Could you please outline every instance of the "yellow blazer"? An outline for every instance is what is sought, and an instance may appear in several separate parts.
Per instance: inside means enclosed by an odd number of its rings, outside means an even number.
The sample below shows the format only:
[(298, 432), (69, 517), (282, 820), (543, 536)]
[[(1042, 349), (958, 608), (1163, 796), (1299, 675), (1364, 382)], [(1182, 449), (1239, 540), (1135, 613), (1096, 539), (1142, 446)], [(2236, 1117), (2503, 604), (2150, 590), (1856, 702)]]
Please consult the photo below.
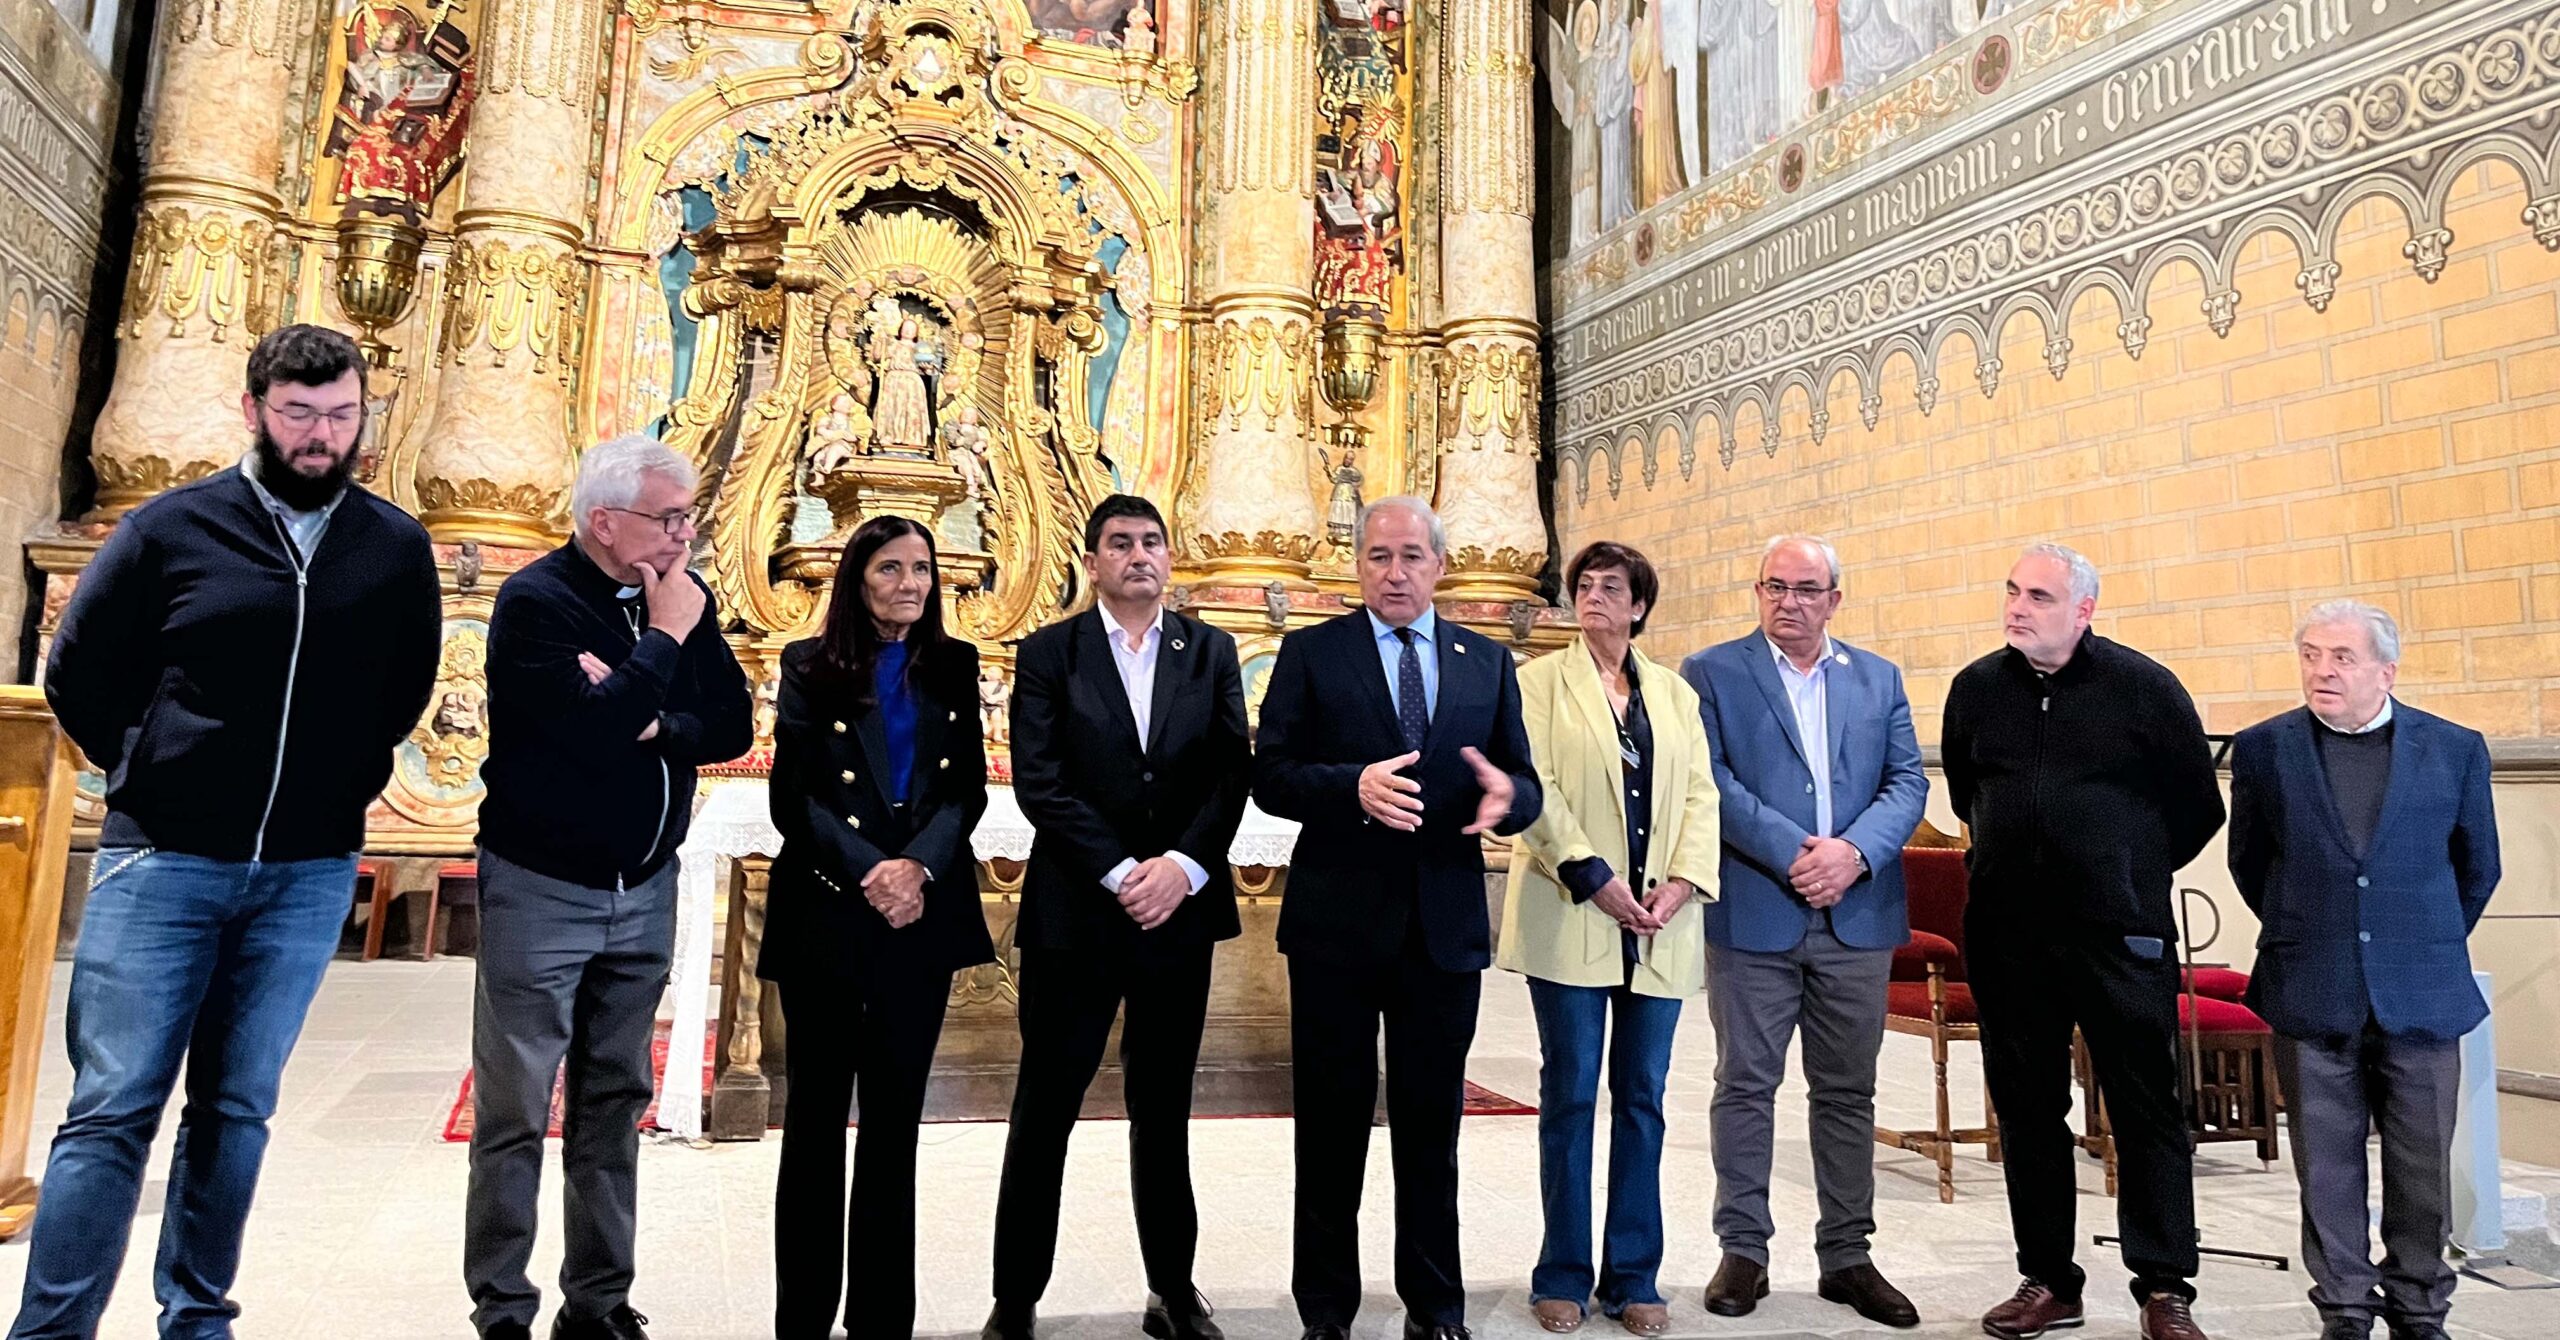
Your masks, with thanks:
[[(1518, 673), (1524, 723), (1546, 799), (1540, 818), (1514, 841), (1497, 966), (1566, 985), (1612, 988), (1625, 979), (1637, 993), (1669, 998), (1699, 992), (1705, 983), (1704, 902), (1719, 895), (1719, 801), (1696, 692), (1674, 671), (1634, 652), (1640, 689), (1654, 734), (1646, 869), (1628, 870), (1625, 790), (1614, 717), (1591, 653), (1579, 636), (1567, 647), (1527, 663)], [(1622, 974), (1621, 927), (1595, 905), (1576, 903), (1556, 872), (1567, 862), (1598, 855), (1639, 893), (1674, 875), (1689, 881), (1698, 892), (1661, 933), (1640, 940), (1638, 961), (1631, 975)]]

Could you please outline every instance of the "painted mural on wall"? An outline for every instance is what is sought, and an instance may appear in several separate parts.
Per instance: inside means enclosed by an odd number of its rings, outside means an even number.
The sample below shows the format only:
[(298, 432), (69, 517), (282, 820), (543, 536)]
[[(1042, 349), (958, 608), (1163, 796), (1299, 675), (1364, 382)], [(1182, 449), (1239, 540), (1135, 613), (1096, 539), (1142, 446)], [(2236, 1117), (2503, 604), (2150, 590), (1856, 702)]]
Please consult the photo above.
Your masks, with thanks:
[(1404, 0), (1322, 0), (1323, 23), (1315, 173), (1315, 296), (1329, 314), (1361, 309), (1380, 316), (1393, 311), (1407, 263), (1404, 229), (1403, 169), (1407, 156), (1411, 101), (1410, 41)]
[(421, 11), (390, 0), (362, 0), (342, 8), (340, 70), (325, 151), (340, 164), (332, 203), (419, 223), (458, 171), (475, 88), (473, 43), (459, 22), (465, 17), (462, 0), (441, 0)]
[(1549, 161), (1566, 163), (1567, 224), (1552, 233), (1563, 250), (1579, 249), (1643, 212), (1713, 178), (1817, 115), (1883, 86), (1985, 21), (2033, 6), (2043, 0), (1540, 0), (1543, 74), (1550, 95)]
[(1027, 0), (1033, 28), (1043, 36), (1112, 49), (1126, 49), (1152, 54), (1157, 50), (1156, 0)]

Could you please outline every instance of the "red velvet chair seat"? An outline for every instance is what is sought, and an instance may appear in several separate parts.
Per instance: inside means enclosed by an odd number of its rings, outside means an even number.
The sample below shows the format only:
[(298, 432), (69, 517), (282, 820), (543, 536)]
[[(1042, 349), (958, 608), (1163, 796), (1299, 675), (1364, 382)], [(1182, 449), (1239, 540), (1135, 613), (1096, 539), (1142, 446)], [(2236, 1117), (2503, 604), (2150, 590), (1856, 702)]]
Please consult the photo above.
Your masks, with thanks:
[[(1888, 1015), (1921, 1020), (1930, 1020), (1931, 1014), (1927, 983), (1923, 982), (1893, 982), (1888, 985)], [(1969, 985), (1962, 983), (1948, 983), (1945, 988), (1946, 1022), (1952, 1025), (1970, 1025), (1978, 1022), (1978, 1016)]]
[(1960, 952), (1952, 940), (1931, 932), (1913, 929), (1907, 942), (1894, 951), (1890, 979), (1895, 982), (1926, 983), (1929, 966), (1933, 963), (1947, 970), (1953, 976), (1960, 960)]
[(2249, 974), (2228, 968), (2202, 967), (2188, 970), (2188, 978), (2196, 994), (2212, 1000), (2238, 1002), (2243, 1000), (2250, 983)]
[(2202, 1033), (2270, 1033), (2269, 1025), (2251, 1009), (2241, 1003), (2201, 996), (2191, 999), (2182, 993), (2179, 999), (2179, 1026), (2183, 1029), (2191, 1025)]

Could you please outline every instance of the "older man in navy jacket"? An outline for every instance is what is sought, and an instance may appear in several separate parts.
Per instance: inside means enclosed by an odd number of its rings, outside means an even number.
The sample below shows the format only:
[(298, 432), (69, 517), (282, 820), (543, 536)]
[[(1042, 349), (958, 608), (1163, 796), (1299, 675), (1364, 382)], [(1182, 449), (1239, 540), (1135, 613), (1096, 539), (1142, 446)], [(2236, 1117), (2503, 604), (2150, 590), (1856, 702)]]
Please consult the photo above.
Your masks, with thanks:
[(1706, 906), (1709, 1009), (1720, 1049), (1710, 1123), (1717, 1182), (1714, 1224), (1725, 1253), (1704, 1301), (1716, 1315), (1744, 1316), (1766, 1295), (1775, 1104), (1791, 1038), (1801, 1029), (1820, 1220), (1815, 1233), (1820, 1295), (1883, 1325), (1916, 1326), (1919, 1314), (1872, 1264), (1874, 1089), (1893, 950), (1909, 938), (1900, 851), (1922, 816), (1928, 788), (1900, 670), (1879, 656), (1829, 638), (1826, 627), (1843, 599), (1836, 551), (1819, 537), (1786, 536), (1768, 544), (1756, 588), (1760, 629), (1687, 658), (1681, 674), (1699, 693), (1723, 814), (1722, 897)]
[[(2444, 1259), (2449, 1223), (2448, 1157), (2456, 1115), (2458, 1040), (2489, 1013), (2472, 977), (2465, 941), (2501, 876), (2487, 749), (2480, 734), (2392, 701), (2399, 637), (2389, 614), (2356, 601), (2315, 605), (2296, 636), (2307, 706), (2247, 729), (2235, 740), (2229, 862), (2240, 892), (2263, 922), (2249, 1000), (2274, 1029), (2302, 1200), (2304, 1257), (2327, 1340), (2365, 1340), (2378, 1311), (2395, 1340), (2439, 1340), (2456, 1277)], [(2382, 1135), (2384, 1261), (2377, 1267), (2368, 1257), (2366, 1131), (2377, 1123)]]

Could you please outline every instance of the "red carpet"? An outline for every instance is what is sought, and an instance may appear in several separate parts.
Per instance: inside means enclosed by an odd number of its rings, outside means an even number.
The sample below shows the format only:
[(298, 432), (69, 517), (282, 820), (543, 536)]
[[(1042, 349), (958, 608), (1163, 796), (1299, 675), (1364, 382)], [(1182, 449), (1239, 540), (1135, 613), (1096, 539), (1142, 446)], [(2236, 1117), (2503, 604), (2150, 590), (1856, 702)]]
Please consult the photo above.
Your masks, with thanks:
[[(1465, 1116), (1534, 1116), (1537, 1109), (1470, 1082), (1465, 1083), (1464, 1112)], [(475, 1119), (472, 1078), (467, 1070), (444, 1128), (443, 1139), (451, 1143), (467, 1143), (471, 1137)], [(669, 1024), (659, 1021), (652, 1047), (653, 1089), (665, 1071), (670, 1051)], [(560, 1138), (563, 1106), (561, 1080), (555, 1079), (548, 1137)], [(712, 1086), (714, 1037), (706, 1032), (702, 1052), (704, 1072), (702, 1091), (708, 1095)], [(640, 1119), (641, 1130), (658, 1129), (657, 1108), (654, 1099)], [(1233, 1114), (1242, 1117), (1275, 1117), (1285, 1113)]]

